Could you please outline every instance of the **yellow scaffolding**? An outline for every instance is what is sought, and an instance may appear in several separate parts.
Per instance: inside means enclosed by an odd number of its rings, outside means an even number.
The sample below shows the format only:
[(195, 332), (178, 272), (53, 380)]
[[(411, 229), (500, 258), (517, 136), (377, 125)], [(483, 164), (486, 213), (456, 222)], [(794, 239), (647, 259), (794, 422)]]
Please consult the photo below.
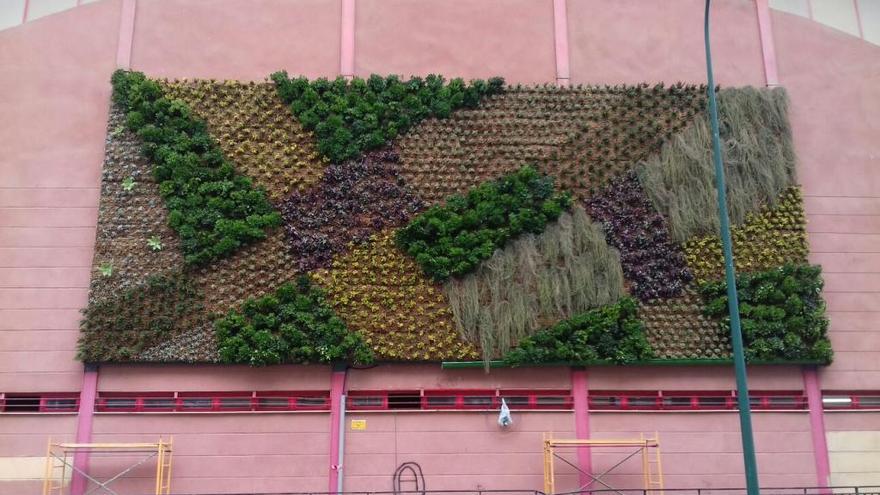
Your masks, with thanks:
[[(156, 464), (155, 495), (170, 495), (170, 490), (172, 459), (172, 437), (165, 441), (160, 437), (157, 443), (53, 443), (50, 437), (48, 443), (43, 488), (43, 495), (64, 495), (66, 475), (77, 473), (97, 485), (90, 493), (98, 490), (110, 494), (117, 494), (109, 485), (137, 467), (155, 458)], [(112, 477), (102, 480), (93, 477), (74, 465), (73, 458), (79, 453), (130, 454), (141, 454), (141, 458)]]
[[(543, 443), (544, 475), (544, 493), (550, 495), (556, 493), (555, 484), (555, 459), (559, 459), (591, 479), (587, 484), (579, 488), (578, 492), (587, 491), (594, 482), (603, 485), (605, 490), (621, 492), (604, 481), (605, 476), (631, 458), (641, 453), (644, 488), (647, 495), (663, 492), (663, 479), (659, 438), (655, 432), (654, 437), (646, 438), (643, 433), (638, 440), (629, 439), (621, 440), (610, 439), (592, 440), (562, 439), (553, 439), (551, 434), (544, 433)], [(634, 448), (632, 452), (625, 454), (623, 458), (613, 466), (602, 473), (596, 475), (586, 472), (576, 465), (563, 458), (556, 450), (560, 449), (585, 447), (594, 448)]]

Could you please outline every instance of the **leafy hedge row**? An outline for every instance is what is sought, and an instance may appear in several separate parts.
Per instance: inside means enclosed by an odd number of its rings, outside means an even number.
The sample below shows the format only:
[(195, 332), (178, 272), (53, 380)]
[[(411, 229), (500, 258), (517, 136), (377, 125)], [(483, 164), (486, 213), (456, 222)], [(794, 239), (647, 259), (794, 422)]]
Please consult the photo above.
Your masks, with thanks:
[(280, 224), (280, 215), (274, 211), (263, 190), (253, 187), (250, 179), (236, 173), (206, 129), (204, 122), (194, 117), (189, 108), (182, 102), (165, 97), (160, 84), (146, 78), (143, 73), (118, 70), (112, 76), (113, 98), (127, 113), (126, 125), (143, 140), (143, 152), (154, 164), (153, 172), (169, 213), (168, 217), (169, 225), (179, 234), (186, 264), (200, 264), (227, 255), (245, 243), (264, 238), (266, 228)]
[[(748, 359), (769, 360), (815, 360), (827, 363), (831, 362), (833, 354), (827, 334), (828, 320), (825, 314), (825, 307), (820, 295), (823, 284), (819, 266), (797, 265), (785, 265), (773, 270), (738, 276), (737, 282), (738, 297), (740, 304), (741, 324), (746, 355)], [(706, 302), (705, 315), (723, 319), (723, 325), (729, 329), (728, 304), (726, 281), (702, 284), (701, 291)]]
[(220, 360), (224, 363), (242, 363), (254, 366), (291, 363), (327, 363), (342, 361), (362, 364), (372, 362), (372, 353), (360, 334), (349, 331), (325, 301), (324, 294), (319, 288), (313, 286), (307, 276), (302, 276), (294, 283), (284, 284), (272, 295), (247, 300), (239, 311), (231, 310), (227, 316), (215, 322), (215, 329), (219, 345)]
[(609, 361), (620, 364), (625, 364), (650, 358), (654, 355), (646, 336), (644, 324), (639, 320), (637, 303), (631, 298), (624, 298), (616, 303), (582, 313), (554, 325), (520, 341), (516, 348), (507, 353), (504, 360), (507, 364), (516, 365), (547, 363), (590, 364), (599, 361)]
[(407, 226), (398, 231), (396, 239), (399, 246), (415, 259), (426, 273), (438, 281), (469, 273), (482, 261), (491, 257), (495, 250), (504, 246), (509, 240), (523, 233), (541, 233), (549, 222), (556, 220), (563, 211), (571, 206), (571, 194), (555, 192), (553, 178), (540, 174), (530, 167), (523, 168), (498, 180), (484, 183), (468, 192), (466, 196), (450, 196), (445, 205), (436, 205), (413, 219)]
[(498, 77), (487, 81), (475, 80), (467, 84), (461, 79), (453, 79), (446, 84), (442, 76), (430, 75), (425, 78), (415, 77), (403, 82), (395, 75), (383, 77), (374, 74), (367, 79), (356, 78), (348, 80), (341, 76), (332, 81), (322, 78), (312, 81), (304, 77), (290, 78), (284, 70), (271, 75), (280, 95), (306, 129), (313, 131), (317, 138), (319, 151), (334, 163), (340, 163), (370, 149), (376, 149), (405, 132), (418, 122), (428, 117), (448, 117), (453, 110), (462, 107), (476, 108), (482, 97), (503, 92), (504, 80)]

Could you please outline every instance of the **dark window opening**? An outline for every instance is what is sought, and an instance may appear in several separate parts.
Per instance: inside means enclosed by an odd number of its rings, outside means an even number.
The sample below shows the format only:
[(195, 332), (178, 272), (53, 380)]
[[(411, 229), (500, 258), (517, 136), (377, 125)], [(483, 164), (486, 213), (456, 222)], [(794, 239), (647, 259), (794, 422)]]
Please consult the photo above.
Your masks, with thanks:
[(40, 396), (28, 396), (14, 397), (6, 396), (6, 412), (40, 412)]
[(297, 397), (296, 400), (296, 406), (306, 408), (325, 407), (327, 402), (327, 398), (323, 397)]
[(388, 394), (388, 409), (406, 410), (407, 409), (421, 409), (421, 397), (416, 394)]

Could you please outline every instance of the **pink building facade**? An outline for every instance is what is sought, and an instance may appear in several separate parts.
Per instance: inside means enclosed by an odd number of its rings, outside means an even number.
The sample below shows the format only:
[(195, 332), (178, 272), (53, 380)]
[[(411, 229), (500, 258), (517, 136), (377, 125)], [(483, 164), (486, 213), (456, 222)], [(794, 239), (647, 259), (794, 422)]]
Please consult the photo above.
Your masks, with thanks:
[[(622, 0), (258, 0), (245, 4), (231, 0), (102, 0), (0, 31), (0, 94), (4, 95), (0, 140), (0, 400), (22, 399), (28, 410), (0, 412), (0, 494), (40, 493), (47, 438), (85, 442), (155, 441), (159, 436), (174, 438), (173, 493), (390, 491), (395, 468), (408, 461), (420, 464), (428, 490), (543, 489), (542, 438), (638, 438), (641, 434), (660, 437), (666, 488), (742, 487), (741, 448), (736, 411), (700, 397), (729, 397), (735, 387), (731, 367), (628, 367), (500, 369), (441, 369), (439, 365), (389, 365), (343, 371), (317, 366), (246, 367), (194, 365), (106, 365), (86, 371), (74, 357), (81, 309), (86, 305), (91, 270), (112, 70), (127, 67), (155, 77), (260, 80), (279, 69), (308, 76), (439, 73), (467, 78), (502, 76), (512, 84), (610, 84), (666, 81), (703, 82), (702, 2)], [(725, 0), (714, 6), (712, 21), (716, 80), (724, 86), (784, 86), (789, 92), (799, 180), (804, 189), (812, 262), (822, 265), (835, 360), (829, 367), (755, 366), (748, 373), (757, 398), (754, 424), (762, 486), (880, 485), (880, 199), (880, 46), (805, 18), (771, 9), (766, 0)], [(514, 410), (514, 426), (500, 429), (493, 396), (527, 396), (535, 408)], [(596, 474), (612, 466), (620, 453), (595, 450), (570, 458)], [(150, 491), (154, 473), (144, 465), (118, 484), (123, 494)], [(625, 465), (606, 480), (617, 487), (641, 488), (640, 465)], [(109, 477), (129, 459), (89, 459), (91, 474)], [(175, 411), (144, 411), (144, 397), (181, 400)], [(580, 479), (575, 470), (560, 465), (557, 489), (576, 490)], [(427, 398), (437, 395), (454, 397), (472, 408), (445, 409)], [(250, 410), (225, 409), (222, 397), (251, 397)], [(291, 396), (284, 410), (272, 410), (271, 400)], [(208, 396), (213, 411), (199, 411)], [(344, 445), (338, 443), (343, 413)]]

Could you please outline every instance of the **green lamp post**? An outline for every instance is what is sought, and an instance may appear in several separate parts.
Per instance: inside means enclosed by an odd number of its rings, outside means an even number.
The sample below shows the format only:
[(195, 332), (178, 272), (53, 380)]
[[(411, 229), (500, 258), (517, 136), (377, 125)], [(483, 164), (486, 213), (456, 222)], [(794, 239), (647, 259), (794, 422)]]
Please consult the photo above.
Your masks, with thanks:
[(726, 190), (721, 150), (717, 106), (711, 56), (709, 28), (710, 0), (705, 1), (704, 31), (708, 86), (709, 111), (712, 135), (713, 159), (715, 169), (721, 237), (724, 259), (732, 344), (736, 378), (737, 394), (747, 491), (748, 495), (759, 495), (758, 475), (751, 419), (743, 340), (741, 329), (737, 291), (726, 197)]

